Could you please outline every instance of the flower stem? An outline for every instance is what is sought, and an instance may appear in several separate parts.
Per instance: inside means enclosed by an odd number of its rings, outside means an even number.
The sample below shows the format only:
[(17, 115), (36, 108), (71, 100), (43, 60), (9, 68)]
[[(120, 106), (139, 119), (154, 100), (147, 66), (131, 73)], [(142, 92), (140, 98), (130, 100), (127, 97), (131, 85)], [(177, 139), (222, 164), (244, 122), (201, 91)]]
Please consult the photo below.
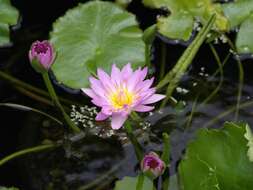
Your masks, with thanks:
[[(1, 78), (13, 84), (18, 88), (18, 86), (19, 86), (30, 91), (31, 92), (33, 92), (39, 94), (43, 96), (49, 97), (49, 94), (45, 91), (33, 86), (18, 79), (0, 70), (0, 78)], [(73, 102), (67, 99), (59, 97), (60, 101), (66, 104), (78, 104), (77, 102)]]
[(166, 59), (167, 55), (165, 54), (167, 53), (166, 50), (166, 45), (167, 44), (163, 43), (161, 45), (161, 61), (160, 72), (159, 79), (162, 80), (165, 74)]
[(132, 127), (129, 121), (126, 121), (125, 123), (125, 127), (128, 137), (133, 145), (134, 147), (135, 153), (137, 158), (139, 162), (142, 160), (143, 156), (143, 150), (141, 146), (136, 138), (133, 133)]
[(166, 133), (161, 134), (163, 135), (163, 153), (161, 157), (162, 161), (163, 160), (167, 167), (169, 165), (170, 159), (170, 138), (168, 134)]
[(43, 151), (49, 149), (55, 148), (59, 145), (53, 144), (49, 144), (45, 145), (41, 145), (25, 149), (18, 151), (7, 156), (0, 160), (0, 166), (1, 166), (7, 162), (13, 159), (21, 156), (27, 154), (37, 152)]
[(47, 87), (49, 93), (54, 103), (60, 110), (61, 111), (66, 122), (71, 129), (72, 131), (77, 133), (80, 132), (80, 129), (72, 122), (70, 118), (65, 111), (62, 106), (58, 99), (58, 98), (51, 82), (49, 77), (48, 72), (44, 72), (42, 75), (45, 83)]

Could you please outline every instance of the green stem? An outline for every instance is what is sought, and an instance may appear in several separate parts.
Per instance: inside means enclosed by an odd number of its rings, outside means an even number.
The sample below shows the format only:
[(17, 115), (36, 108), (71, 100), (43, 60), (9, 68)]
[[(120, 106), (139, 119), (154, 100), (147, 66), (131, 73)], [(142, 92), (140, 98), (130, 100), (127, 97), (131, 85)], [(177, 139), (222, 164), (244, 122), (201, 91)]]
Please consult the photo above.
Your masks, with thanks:
[(166, 45), (167, 44), (163, 43), (161, 45), (161, 61), (160, 74), (159, 78), (161, 81), (164, 76), (165, 72), (166, 58)]
[(236, 53), (235, 57), (236, 57), (237, 64), (239, 71), (239, 77), (238, 79), (239, 83), (237, 96), (237, 100), (235, 116), (235, 119), (237, 122), (239, 114), (240, 104), (242, 93), (243, 86), (244, 82), (244, 70), (242, 64), (242, 63), (239, 58), (236, 48), (230, 39), (226, 35), (226, 38), (231, 49)]
[(72, 122), (70, 118), (65, 111), (62, 106), (58, 99), (58, 98), (51, 82), (49, 77), (48, 72), (43, 72), (45, 73), (42, 73), (43, 78), (46, 85), (49, 93), (52, 99), (55, 104), (60, 110), (61, 111), (66, 122), (71, 129), (72, 131), (77, 133), (80, 132), (80, 129)]
[(168, 168), (167, 167), (162, 177), (163, 181), (162, 179), (162, 190), (169, 190), (169, 185), (170, 177)]
[(145, 44), (145, 52), (146, 66), (150, 68), (151, 66), (151, 62), (150, 55), (151, 45)]
[(156, 87), (157, 91), (169, 83), (167, 87), (166, 93), (166, 97), (162, 102), (160, 108), (162, 108), (166, 105), (174, 90), (189, 66), (192, 62), (200, 47), (206, 38), (206, 36), (211, 29), (215, 21), (216, 17), (215, 13), (214, 15), (212, 15), (207, 23), (201, 30), (198, 34), (193, 41), (185, 51), (171, 71), (165, 75), (165, 77), (161, 80), (160, 81)]
[(129, 121), (126, 121), (125, 124), (125, 128), (127, 132), (128, 137), (133, 145), (134, 147), (135, 153), (137, 158), (140, 163), (143, 157), (143, 150), (141, 146), (136, 138), (133, 133), (132, 127)]
[(197, 107), (198, 97), (199, 96), (198, 94), (194, 101), (192, 107), (191, 112), (187, 120), (188, 120), (186, 126), (186, 128), (189, 128), (191, 126), (195, 111), (197, 110), (196, 107)]
[(179, 59), (177, 63), (170, 72), (169, 71), (161, 81), (157, 84), (156, 89), (159, 90), (171, 82), (171, 80), (175, 78), (176, 76), (176, 82), (178, 82), (178, 81), (184, 73), (185, 71), (188, 67), (197, 53), (200, 47), (206, 38), (206, 36), (211, 29), (216, 19), (216, 14), (212, 15), (207, 23), (201, 30), (193, 41), (184, 52), (182, 56)]
[[(234, 112), (238, 109), (237, 106), (238, 105), (234, 106), (227, 110), (221, 113), (217, 116), (213, 118), (207, 122), (203, 125), (203, 128), (208, 128), (215, 124), (216, 123), (221, 119)], [(239, 109), (247, 108), (248, 107), (253, 106), (253, 101), (248, 101), (246, 102), (245, 102), (241, 104), (240, 105)]]
[(209, 44), (209, 46), (211, 50), (218, 65), (220, 74), (220, 79), (219, 83), (212, 93), (203, 101), (199, 107), (201, 107), (211, 100), (218, 92), (222, 86), (224, 80), (223, 71), (223, 66), (227, 61), (227, 59), (225, 59), (223, 63), (221, 61), (219, 56), (217, 52), (212, 44)]
[[(23, 87), (23, 88), (36, 93), (47, 97), (50, 97), (50, 95), (45, 91), (35, 87), (16, 78), (0, 70), (0, 78), (1, 78), (17, 86)], [(79, 104), (77, 102), (73, 102), (67, 99), (63, 98), (59, 97), (61, 98), (59, 98), (61, 102), (71, 105), (75, 104)]]
[(169, 165), (170, 157), (170, 138), (168, 134), (166, 133), (161, 134), (163, 135), (163, 153), (161, 157), (161, 158), (164, 162), (166, 165), (167, 166)]
[(242, 93), (244, 81), (244, 70), (241, 62), (239, 58), (237, 57), (236, 57), (238, 69), (239, 69), (239, 83), (237, 97), (237, 102), (236, 106), (237, 108), (235, 114), (235, 120), (237, 121), (238, 119), (240, 107), (240, 105)]
[(42, 103), (50, 106), (54, 106), (54, 104), (48, 99), (38, 95), (24, 88), (17, 86), (14, 87), (14, 88), (24, 95), (29, 97), (30, 98)]
[(31, 111), (42, 115), (52, 120), (61, 125), (63, 125), (63, 123), (56, 118), (46, 113), (35, 108), (30, 107), (18, 104), (10, 103), (0, 103), (0, 106), (4, 106), (12, 108), (19, 110), (26, 111)]
[(144, 120), (138, 115), (139, 114), (135, 112), (131, 112), (130, 116), (132, 120), (133, 119), (135, 121), (140, 122)]
[[(222, 66), (222, 68), (227, 64), (229, 59), (231, 55), (231, 53), (229, 52), (223, 61)], [(220, 71), (220, 66), (211, 76), (211, 77), (215, 77)]]
[(46, 145), (41, 145), (30, 148), (24, 149), (11, 154), (7, 156), (0, 160), (0, 166), (1, 166), (7, 162), (13, 159), (21, 156), (27, 154), (43, 151), (49, 149), (55, 148), (59, 145), (53, 144), (50, 144)]

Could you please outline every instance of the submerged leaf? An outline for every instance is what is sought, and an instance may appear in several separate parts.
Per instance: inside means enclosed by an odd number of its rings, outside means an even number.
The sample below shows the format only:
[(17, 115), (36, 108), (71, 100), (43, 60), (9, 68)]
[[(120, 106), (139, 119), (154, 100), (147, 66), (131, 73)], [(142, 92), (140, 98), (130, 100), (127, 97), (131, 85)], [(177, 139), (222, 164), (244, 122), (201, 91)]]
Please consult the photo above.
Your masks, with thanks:
[(252, 38), (253, 28), (253, 13), (252, 15), (253, 9), (253, 1), (251, 0), (237, 0), (237, 1), (224, 4), (222, 6), (225, 16), (228, 18), (229, 22), (231, 28), (240, 27), (236, 40), (236, 46), (238, 53), (253, 53), (253, 42)]
[(216, 18), (215, 27), (220, 31), (228, 31), (228, 20), (224, 16), (220, 4), (216, 4), (211, 1), (213, 0), (143, 0), (144, 5), (153, 8), (165, 8), (169, 10), (171, 14), (167, 17), (163, 16), (158, 18), (157, 24), (158, 30), (161, 34), (173, 39), (178, 39), (186, 41), (190, 39), (194, 26), (194, 22), (199, 21), (203, 24), (207, 22), (211, 15), (216, 14), (217, 20)]
[(121, 180), (117, 181), (115, 186), (114, 190), (154, 190), (153, 186), (153, 182), (147, 177), (143, 175), (140, 175), (136, 177), (125, 177)]
[(18, 188), (14, 187), (0, 187), (0, 190), (20, 190)]
[(253, 162), (253, 135), (251, 130), (249, 126), (247, 124), (246, 127), (246, 132), (244, 136), (248, 141), (247, 147), (248, 146), (249, 148), (247, 154), (249, 158), (250, 161)]
[(10, 0), (0, 0), (0, 45), (2, 45), (8, 43), (9, 43), (9, 26), (17, 23), (18, 16), (18, 12), (15, 8), (11, 6)]
[(182, 190), (251, 190), (253, 185), (253, 163), (250, 162), (247, 156), (247, 141), (244, 136), (247, 126), (244, 124), (226, 123), (223, 129), (200, 129), (196, 138), (193, 142), (189, 144), (184, 158), (179, 165), (179, 172), (180, 182), (182, 185)]
[(250, 16), (253, 10), (253, 1), (251, 0), (238, 0), (232, 2), (223, 4), (222, 7), (223, 10), (226, 17), (228, 18), (229, 22), (231, 28), (233, 28), (240, 25), (241, 24)]
[(89, 83), (88, 78), (91, 74), (91, 73), (95, 73), (97, 67), (104, 69), (102, 70), (110, 71), (113, 63), (114, 63), (121, 67), (131, 61), (133, 67), (142, 66), (145, 64), (145, 45), (142, 39), (142, 32), (139, 28), (134, 15), (109, 2), (96, 1), (92, 1), (81, 5), (69, 11), (54, 24), (52, 33), (51, 34), (51, 41), (54, 45), (57, 55), (55, 62), (52, 69), (58, 81), (72, 88), (78, 89), (87, 87)]

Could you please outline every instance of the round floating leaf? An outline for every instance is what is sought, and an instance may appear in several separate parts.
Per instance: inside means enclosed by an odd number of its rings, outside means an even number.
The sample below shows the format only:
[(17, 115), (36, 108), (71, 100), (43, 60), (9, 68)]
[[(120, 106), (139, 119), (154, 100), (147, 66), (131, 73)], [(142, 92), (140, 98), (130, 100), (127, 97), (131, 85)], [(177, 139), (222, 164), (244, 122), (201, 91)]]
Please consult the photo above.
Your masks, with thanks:
[(195, 21), (198, 20), (204, 25), (215, 12), (216, 16), (215, 27), (220, 31), (228, 31), (228, 20), (224, 16), (220, 4), (211, 2), (213, 0), (143, 0), (144, 5), (153, 8), (167, 8), (171, 14), (166, 17), (158, 17), (157, 26), (159, 32), (163, 35), (173, 39), (178, 39), (186, 41), (189, 40), (193, 30)]
[(167, 18), (167, 17), (160, 17), (157, 23), (157, 27), (159, 28), (159, 32), (164, 35), (173, 39), (179, 39), (188, 40), (190, 37), (192, 33), (192, 29), (194, 24), (194, 19), (191, 15), (182, 13), (177, 13), (179, 14), (176, 14)]
[(15, 8), (11, 6), (10, 1), (11, 0), (0, 0), (0, 45), (2, 45), (8, 43), (9, 43), (9, 26), (17, 23), (18, 16), (18, 12)]
[(246, 133), (246, 125), (242, 124), (226, 123), (223, 129), (218, 130), (214, 129), (210, 130), (206, 129), (201, 129), (198, 134), (196, 140), (189, 144), (186, 154), (179, 166), (179, 174), (182, 190), (251, 190), (253, 186), (253, 163), (250, 162), (247, 155), (248, 147), (247, 148), (248, 141), (244, 136)]
[(96, 72), (96, 68), (101, 68), (109, 72), (113, 63), (114, 63), (121, 67), (131, 61), (133, 67), (143, 66), (145, 62), (145, 46), (142, 37), (142, 32), (138, 27), (135, 16), (122, 9), (116, 5), (109, 2), (93, 1), (88, 3), (80, 5), (72, 10), (68, 11), (65, 16), (61, 17), (54, 25), (51, 35), (51, 41), (54, 45), (57, 52), (57, 57), (52, 69), (58, 81), (69, 87), (77, 89), (83, 88), (88, 86), (88, 77)]
[(121, 180), (117, 181), (115, 186), (114, 190), (155, 190), (153, 186), (153, 182), (147, 177), (143, 175), (140, 175), (136, 177), (125, 177)]
[(252, 36), (253, 30), (253, 14), (247, 18), (241, 25), (239, 31), (237, 35), (236, 42), (237, 51), (240, 53), (253, 53), (253, 40)]
[(237, 35), (236, 42), (236, 46), (238, 53), (253, 53), (253, 42), (252, 38), (253, 28), (253, 13), (252, 15), (253, 9), (253, 1), (251, 0), (237, 0), (236, 2), (232, 2), (224, 4), (222, 6), (225, 16), (228, 18), (230, 25), (231, 28), (240, 27)]
[(231, 28), (233, 28), (240, 25), (242, 23), (249, 17), (253, 10), (253, 1), (251, 0), (236, 0), (238, 1), (223, 4), (222, 7), (223, 10), (226, 17), (228, 18), (229, 22)]

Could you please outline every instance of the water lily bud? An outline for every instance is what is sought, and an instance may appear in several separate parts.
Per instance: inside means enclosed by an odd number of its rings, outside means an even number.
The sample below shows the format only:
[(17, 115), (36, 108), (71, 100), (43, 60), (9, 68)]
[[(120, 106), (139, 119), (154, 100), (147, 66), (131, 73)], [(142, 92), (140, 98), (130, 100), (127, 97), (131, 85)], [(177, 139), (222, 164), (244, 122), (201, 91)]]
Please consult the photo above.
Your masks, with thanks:
[(150, 152), (149, 154), (145, 155), (142, 161), (141, 162), (141, 169), (143, 172), (144, 173), (153, 179), (154, 179), (163, 174), (165, 170), (166, 167), (165, 164), (155, 152)]
[(53, 46), (46, 40), (42, 41), (35, 41), (32, 45), (29, 52), (29, 57), (32, 67), (38, 72), (44, 72), (49, 70), (54, 61), (55, 55), (53, 48)]

